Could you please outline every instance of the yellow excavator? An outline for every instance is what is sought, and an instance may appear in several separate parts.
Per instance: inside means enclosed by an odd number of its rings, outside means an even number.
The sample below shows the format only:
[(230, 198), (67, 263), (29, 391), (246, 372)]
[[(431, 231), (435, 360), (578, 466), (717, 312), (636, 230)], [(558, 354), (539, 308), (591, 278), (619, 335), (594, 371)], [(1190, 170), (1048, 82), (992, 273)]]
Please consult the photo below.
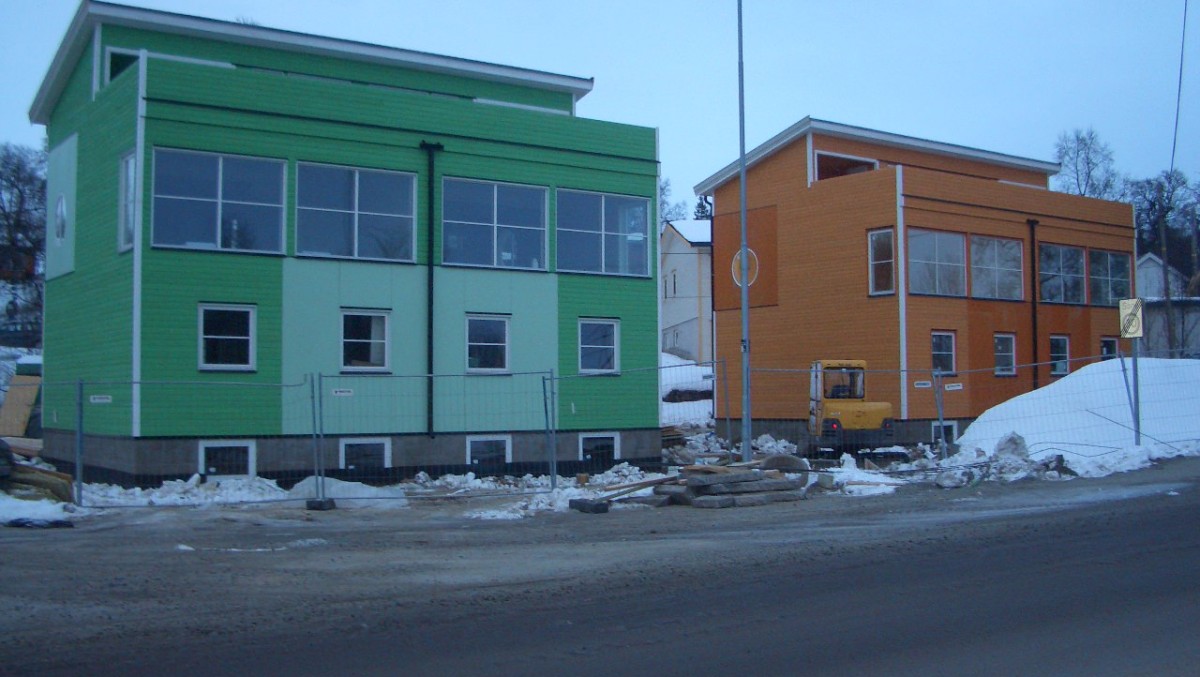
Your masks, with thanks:
[(892, 446), (895, 436), (893, 410), (891, 403), (868, 401), (866, 397), (866, 362), (862, 360), (817, 360), (812, 363), (810, 373), (809, 421), (808, 425), (810, 453), (819, 454), (825, 448), (837, 453), (862, 449)]

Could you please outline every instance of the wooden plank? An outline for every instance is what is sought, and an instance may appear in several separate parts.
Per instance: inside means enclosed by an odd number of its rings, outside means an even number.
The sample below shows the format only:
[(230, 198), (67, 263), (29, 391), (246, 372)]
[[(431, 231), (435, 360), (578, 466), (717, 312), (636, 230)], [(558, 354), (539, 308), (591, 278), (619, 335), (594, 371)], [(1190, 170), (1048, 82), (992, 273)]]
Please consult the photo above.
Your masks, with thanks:
[(16, 437), (3, 437), (3, 439), (10, 447), (13, 452), (27, 458), (34, 458), (40, 456), (43, 449), (43, 440), (34, 438)]
[(648, 480), (630, 485), (628, 487), (607, 495), (599, 497), (597, 500), (602, 501), (610, 501), (614, 498), (635, 492), (641, 489), (678, 480), (678, 475)]
[(41, 376), (17, 375), (11, 379), (4, 402), (0, 409), (0, 436), (8, 436), (23, 437), (26, 433), (30, 416), (40, 389)]

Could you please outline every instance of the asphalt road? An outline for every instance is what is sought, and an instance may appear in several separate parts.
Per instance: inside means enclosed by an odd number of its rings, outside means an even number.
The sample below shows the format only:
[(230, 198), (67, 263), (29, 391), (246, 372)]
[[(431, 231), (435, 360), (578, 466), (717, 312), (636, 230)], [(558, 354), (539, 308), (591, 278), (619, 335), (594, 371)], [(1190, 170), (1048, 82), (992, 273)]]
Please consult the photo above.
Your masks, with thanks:
[[(382, 530), (387, 520), (350, 530), (345, 523), (296, 524), (281, 520), (133, 524), (56, 538), (84, 539), (145, 542), (115, 559), (92, 557), (97, 572), (159, 553), (147, 586), (173, 585), (176, 602), (153, 599), (122, 613), (101, 595), (85, 596), (88, 605), (100, 605), (115, 625), (73, 642), (57, 641), (49, 613), (36, 617), (49, 626), (40, 639), (30, 639), (28, 623), (3, 628), (13, 637), (0, 674), (181, 675), (719, 675), (1195, 675), (1200, 664), (1200, 459), (1186, 459), (1160, 468), (1099, 480), (983, 487), (975, 493), (950, 493), (926, 488), (875, 499), (819, 498), (789, 507), (710, 512), (677, 508), (592, 515), (542, 516), (513, 525), (439, 519)], [(282, 559), (248, 559), (231, 548), (200, 548), (180, 560), (163, 555), (166, 535), (198, 544), (233, 544), (275, 532), (281, 537), (343, 534), (328, 550), (278, 550)], [(7, 542), (9, 555), (34, 552), (39, 535)], [(126, 581), (123, 595), (145, 595), (138, 583), (108, 572), (94, 582)]]

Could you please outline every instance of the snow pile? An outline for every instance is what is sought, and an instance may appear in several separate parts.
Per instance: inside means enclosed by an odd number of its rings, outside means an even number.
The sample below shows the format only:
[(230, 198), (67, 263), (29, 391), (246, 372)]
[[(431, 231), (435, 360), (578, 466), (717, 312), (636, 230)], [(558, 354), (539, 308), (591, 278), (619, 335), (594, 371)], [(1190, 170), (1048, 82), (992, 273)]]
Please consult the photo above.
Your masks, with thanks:
[[(660, 426), (687, 426), (708, 427), (712, 425), (713, 411), (713, 370), (711, 365), (698, 365), (694, 362), (666, 353), (660, 353), (659, 388)], [(665, 401), (674, 398), (681, 393), (688, 393), (693, 397), (701, 398), (687, 401)]]
[(765, 455), (795, 454), (798, 446), (786, 440), (777, 440), (768, 434), (763, 434), (751, 441), (751, 445), (753, 449)]
[(1030, 460), (1043, 462), (1061, 454), (1068, 469), (1083, 477), (1096, 477), (1146, 467), (1151, 461), (1183, 455), (1200, 455), (1200, 384), (1200, 360), (1171, 360), (1146, 358), (1139, 361), (1142, 446), (1134, 445), (1133, 421), (1122, 360), (1109, 360), (1089, 365), (1036, 391), (1021, 395), (988, 410), (967, 428), (958, 441), (962, 452), (948, 460), (945, 465), (977, 462), (981, 457), (993, 459), (1001, 455), (1001, 443), (1013, 432), (1022, 438)]
[(840, 459), (840, 466), (826, 471), (832, 475), (839, 494), (847, 496), (873, 496), (893, 493), (900, 486), (906, 484), (905, 480), (883, 474), (879, 472), (866, 470), (858, 468), (855, 458), (851, 455), (844, 453)]
[(46, 499), (30, 500), (13, 497), (6, 493), (0, 491), (0, 524), (16, 519), (53, 520), (67, 519), (83, 515), (89, 514), (89, 510), (67, 503), (62, 503)]
[[(568, 512), (570, 499), (594, 499), (613, 492), (609, 487), (665, 477), (662, 473), (648, 473), (626, 463), (622, 463), (603, 473), (591, 477), (586, 486), (579, 486), (575, 479), (560, 478), (558, 488), (540, 493), (524, 496), (513, 503), (499, 508), (478, 510), (465, 513), (468, 518), (490, 520), (516, 520), (542, 512)], [(629, 493), (629, 497), (650, 495), (654, 490), (651, 486)], [(644, 506), (614, 502), (612, 509), (640, 508)], [(549, 478), (543, 476), (537, 479), (545, 481), (545, 487), (549, 489)]]
[(194, 474), (187, 480), (165, 480), (160, 487), (151, 489), (135, 488), (126, 489), (118, 486), (106, 484), (84, 484), (84, 505), (91, 507), (101, 507), (227, 504), (285, 500), (289, 497), (288, 493), (279, 487), (275, 481), (257, 477), (243, 477), (202, 480), (200, 475)]
[[(406, 494), (402, 486), (377, 487), (355, 482), (348, 482), (332, 478), (324, 478), (324, 496), (334, 497), (338, 506), (347, 508), (380, 507), (394, 508), (407, 506)], [(317, 477), (310, 476), (295, 485), (288, 493), (288, 498), (299, 499), (317, 499)], [(392, 499), (385, 502), (377, 499)]]
[(668, 353), (660, 353), (661, 376), (660, 383), (660, 397), (666, 397), (672, 390), (709, 391), (713, 390), (713, 368), (709, 365), (698, 365), (692, 361), (684, 359)]

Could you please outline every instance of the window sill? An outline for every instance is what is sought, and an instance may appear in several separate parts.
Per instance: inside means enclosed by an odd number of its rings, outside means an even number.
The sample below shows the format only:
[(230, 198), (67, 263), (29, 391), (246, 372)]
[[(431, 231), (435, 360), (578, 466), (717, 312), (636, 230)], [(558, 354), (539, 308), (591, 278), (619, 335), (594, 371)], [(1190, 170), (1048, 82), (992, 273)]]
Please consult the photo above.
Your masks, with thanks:
[(256, 373), (257, 369), (252, 366), (216, 365), (200, 365), (197, 370), (206, 373)]

